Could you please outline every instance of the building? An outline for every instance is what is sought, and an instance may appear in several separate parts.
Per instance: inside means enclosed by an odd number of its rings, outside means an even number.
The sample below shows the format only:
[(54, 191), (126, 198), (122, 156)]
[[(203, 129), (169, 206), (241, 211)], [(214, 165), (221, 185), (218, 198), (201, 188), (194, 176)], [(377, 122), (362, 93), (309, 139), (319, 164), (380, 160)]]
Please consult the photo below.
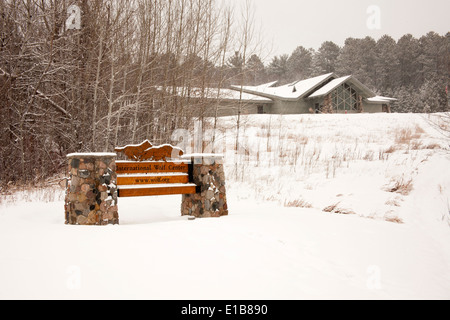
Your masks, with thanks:
[[(378, 96), (353, 76), (338, 77), (333, 73), (323, 75), (276, 87), (277, 81), (257, 86), (238, 86), (234, 85), (227, 89), (208, 88), (204, 89), (190, 88), (189, 99), (194, 100), (201, 100), (204, 107), (202, 114), (209, 116), (230, 116), (237, 115), (239, 111), (243, 114), (296, 114), (319, 113), (373, 113), (390, 112), (392, 103), (398, 100), (393, 98)], [(186, 98), (186, 94), (177, 94)]]
[(276, 86), (277, 82), (274, 82), (257, 86), (232, 86), (231, 89), (271, 100), (263, 103), (246, 103), (243, 112), (251, 114), (293, 114), (316, 113), (369, 113), (390, 112), (391, 105), (396, 99), (378, 96), (371, 90), (364, 85), (353, 76), (337, 77), (334, 73), (330, 73), (317, 77), (295, 82), (281, 86)]

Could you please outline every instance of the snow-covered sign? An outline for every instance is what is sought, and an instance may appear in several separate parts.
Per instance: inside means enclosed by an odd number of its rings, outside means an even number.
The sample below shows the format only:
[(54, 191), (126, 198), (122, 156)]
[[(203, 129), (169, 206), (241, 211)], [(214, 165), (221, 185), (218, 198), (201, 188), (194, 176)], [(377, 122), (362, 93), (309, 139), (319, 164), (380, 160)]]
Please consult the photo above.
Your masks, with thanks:
[(72, 5), (68, 7), (67, 11), (68, 17), (66, 21), (66, 31), (69, 30), (80, 30), (81, 28), (81, 9), (76, 5)]
[[(131, 161), (121, 161), (117, 162), (117, 166), (119, 193), (119, 197), (130, 197), (160, 195), (187, 194), (193, 194), (197, 193), (197, 185), (192, 182), (192, 167), (186, 163), (176, 160), (183, 154), (182, 150), (170, 145), (154, 146), (147, 140), (138, 145), (128, 145), (124, 147), (116, 148), (114, 151), (124, 153)], [(168, 161), (168, 159), (176, 159), (173, 161)]]
[(114, 151), (124, 153), (130, 160), (141, 161), (151, 160), (156, 161), (166, 161), (171, 158), (176, 159), (183, 155), (185, 153), (180, 149), (168, 144), (163, 145), (159, 146), (154, 146), (147, 140), (139, 145), (128, 145), (124, 147), (116, 148)]

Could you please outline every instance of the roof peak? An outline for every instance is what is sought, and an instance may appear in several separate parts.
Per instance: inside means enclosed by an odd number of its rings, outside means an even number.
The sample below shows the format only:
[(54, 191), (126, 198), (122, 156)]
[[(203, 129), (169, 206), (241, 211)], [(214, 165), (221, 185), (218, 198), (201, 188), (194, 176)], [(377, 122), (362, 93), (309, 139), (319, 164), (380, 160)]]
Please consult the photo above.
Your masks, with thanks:
[(241, 90), (248, 93), (257, 95), (272, 99), (279, 99), (291, 101), (296, 101), (304, 97), (308, 94), (326, 81), (337, 76), (333, 73), (326, 74), (302, 80), (300, 80), (284, 85), (277, 87), (273, 87), (277, 82), (273, 82), (266, 84), (258, 86), (231, 86), (231, 89), (236, 90)]

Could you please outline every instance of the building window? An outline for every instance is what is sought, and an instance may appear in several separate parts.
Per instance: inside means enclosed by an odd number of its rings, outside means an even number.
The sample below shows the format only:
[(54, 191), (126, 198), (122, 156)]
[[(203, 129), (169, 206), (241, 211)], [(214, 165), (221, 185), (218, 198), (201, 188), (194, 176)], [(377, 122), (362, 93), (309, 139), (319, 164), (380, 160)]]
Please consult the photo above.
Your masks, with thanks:
[(333, 96), (333, 104), (334, 110), (338, 112), (341, 111), (359, 111), (359, 95), (353, 88), (346, 84), (343, 84), (334, 91)]
[(260, 105), (259, 106), (258, 104), (257, 109), (258, 114), (264, 114), (264, 106)]

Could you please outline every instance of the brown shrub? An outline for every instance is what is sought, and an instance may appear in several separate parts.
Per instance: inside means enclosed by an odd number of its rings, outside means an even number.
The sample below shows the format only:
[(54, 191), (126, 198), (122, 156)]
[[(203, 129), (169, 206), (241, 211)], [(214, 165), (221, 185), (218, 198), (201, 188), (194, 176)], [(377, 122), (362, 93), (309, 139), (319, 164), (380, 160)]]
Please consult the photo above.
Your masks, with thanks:
[(323, 212), (335, 213), (339, 214), (348, 215), (352, 215), (357, 214), (352, 210), (339, 207), (340, 202), (333, 205), (327, 207), (323, 209)]
[(313, 208), (313, 206), (309, 203), (302, 199), (299, 199), (291, 201), (286, 201), (284, 205), (286, 207), (304, 208)]
[(392, 185), (388, 187), (387, 191), (390, 192), (394, 193), (398, 193), (405, 196), (410, 194), (410, 193), (413, 189), (413, 179), (404, 179), (404, 177), (403, 177), (396, 180), (394, 180)]

